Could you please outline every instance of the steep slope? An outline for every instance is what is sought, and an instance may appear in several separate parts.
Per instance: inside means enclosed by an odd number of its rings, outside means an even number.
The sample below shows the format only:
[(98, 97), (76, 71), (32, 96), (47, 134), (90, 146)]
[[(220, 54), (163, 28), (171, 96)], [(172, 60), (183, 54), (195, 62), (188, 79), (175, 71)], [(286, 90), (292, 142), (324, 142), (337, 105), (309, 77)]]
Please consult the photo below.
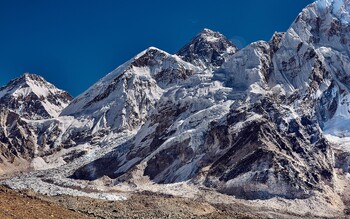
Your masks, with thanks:
[(186, 45), (177, 52), (176, 54), (181, 57), (184, 61), (189, 62), (203, 69), (203, 70), (207, 69), (212, 70), (222, 65), (230, 55), (234, 54), (238, 50), (226, 37), (219, 33), (208, 29), (205, 29), (195, 37)]
[(264, 97), (261, 101), (253, 105), (240, 107), (232, 110), (224, 120), (217, 124), (212, 124), (205, 146), (216, 152), (212, 156), (206, 152), (209, 167), (204, 184), (209, 187), (213, 187), (224, 193), (247, 199), (264, 199), (277, 196), (292, 199), (310, 197), (316, 191), (326, 191), (323, 185), (333, 185), (333, 154), (329, 144), (324, 138), (320, 129), (314, 119), (307, 116), (298, 117), (289, 106), (282, 103), (276, 103), (276, 99), (269, 97)]
[(93, 121), (93, 132), (103, 129), (110, 129), (114, 131), (127, 130), (132, 130), (136, 129), (144, 122), (147, 115), (153, 109), (156, 102), (162, 94), (164, 89), (174, 86), (200, 70), (196, 67), (183, 61), (175, 55), (171, 55), (158, 49), (151, 47), (116, 69), (103, 78), (78, 97), (74, 99), (70, 105), (64, 109), (61, 115), (71, 115), (77, 118), (86, 118)]
[(25, 121), (16, 113), (4, 108), (0, 108), (0, 153), (0, 174), (7, 172), (11, 172), (11, 168), (8, 166), (13, 165), (13, 168), (20, 169), (24, 168), (24, 166), (28, 165), (28, 160), (34, 157), (36, 150), (36, 139), (34, 131), (28, 124), (26, 121)]
[(0, 89), (0, 106), (13, 111), (20, 115), (24, 118), (33, 120), (36, 119), (44, 119), (48, 118), (57, 117), (66, 106), (68, 105), (72, 98), (68, 93), (57, 88), (38, 75), (26, 73), (22, 75), (22, 76), (11, 81), (6, 85)]

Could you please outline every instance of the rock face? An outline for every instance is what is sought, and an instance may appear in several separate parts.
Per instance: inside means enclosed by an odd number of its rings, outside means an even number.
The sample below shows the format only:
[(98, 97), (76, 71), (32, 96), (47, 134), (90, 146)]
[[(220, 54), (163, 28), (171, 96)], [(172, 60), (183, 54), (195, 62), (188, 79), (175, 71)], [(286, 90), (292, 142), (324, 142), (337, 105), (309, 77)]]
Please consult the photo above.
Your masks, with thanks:
[(332, 184), (333, 172), (332, 159), (332, 152), (328, 143), (323, 137), (320, 129), (312, 118), (306, 116), (290, 118), (293, 113), (288, 107), (277, 103), (272, 98), (266, 97), (259, 102), (252, 105), (232, 109), (226, 118), (221, 122), (210, 127), (209, 134), (206, 140), (206, 147), (212, 149), (217, 147), (215, 154), (206, 153), (206, 159), (210, 167), (206, 176), (205, 185), (216, 188), (220, 191), (228, 194), (232, 194), (238, 197), (252, 199), (264, 199), (276, 196), (287, 198), (305, 198), (310, 196), (314, 190), (322, 190), (321, 183)]
[(0, 163), (9, 162), (13, 162), (17, 158), (22, 158), (26, 160), (33, 158), (36, 151), (36, 138), (33, 129), (25, 121), (20, 118), (22, 117), (14, 112), (1, 108), (0, 115), (0, 152), (1, 150), (0, 159)]

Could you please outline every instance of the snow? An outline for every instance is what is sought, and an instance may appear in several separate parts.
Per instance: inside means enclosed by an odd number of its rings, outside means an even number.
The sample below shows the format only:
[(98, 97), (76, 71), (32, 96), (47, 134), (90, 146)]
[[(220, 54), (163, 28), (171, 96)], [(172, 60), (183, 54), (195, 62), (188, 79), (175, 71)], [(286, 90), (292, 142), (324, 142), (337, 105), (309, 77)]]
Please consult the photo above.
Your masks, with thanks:
[(36, 192), (47, 195), (52, 196), (62, 195), (81, 196), (112, 201), (122, 201), (128, 199), (125, 195), (109, 192), (108, 193), (104, 192), (86, 192), (70, 188), (67, 188), (59, 186), (42, 181), (35, 178), (28, 177), (26, 181), (20, 178), (14, 178), (9, 181), (5, 181), (5, 184), (15, 189), (21, 190), (25, 190), (30, 189)]
[(324, 124), (323, 132), (326, 134), (328, 134), (340, 137), (350, 137), (350, 118), (348, 117), (339, 116), (335, 116)]
[[(185, 62), (175, 55), (171, 55), (161, 50), (151, 46), (107, 75), (92, 86), (86, 91), (73, 100), (69, 106), (64, 109), (61, 115), (71, 115), (78, 118), (83, 118), (92, 120), (94, 124), (93, 133), (109, 128), (116, 131), (126, 129), (130, 130), (137, 129), (141, 126), (148, 113), (153, 109), (155, 104), (160, 98), (167, 88), (176, 85), (183, 80), (181, 75), (174, 75), (180, 72), (198, 72), (199, 68)], [(152, 59), (151, 64), (146, 64), (143, 58)], [(169, 75), (165, 74), (169, 71)]]
[[(336, 98), (338, 104), (335, 112), (332, 118), (329, 119), (324, 125), (323, 130), (325, 134), (328, 134), (340, 137), (350, 137), (350, 109), (349, 111), (350, 105), (350, 94), (348, 93), (343, 94), (338, 96), (337, 98), (338, 89), (332, 89), (331, 93), (332, 97)], [(338, 85), (341, 85), (340, 81)]]
[(342, 151), (350, 153), (350, 137), (338, 137), (337, 135), (331, 134), (327, 134), (327, 132), (325, 132), (325, 138), (331, 143), (334, 148)]
[(316, 2), (316, 3), (319, 9), (324, 10), (330, 10), (334, 16), (342, 22), (342, 23), (347, 24), (350, 22), (350, 1), (348, 0), (320, 0)]
[[(48, 99), (49, 95), (55, 96), (64, 93), (64, 92), (42, 78), (42, 77), (25, 73), (21, 77), (16, 79), (13, 83), (18, 83), (13, 86), (7, 86), (0, 88), (0, 99), (6, 96), (11, 96), (14, 100), (19, 98), (24, 99), (32, 94), (36, 95), (40, 100), (41, 98), (41, 103), (44, 108), (48, 114), (52, 117), (58, 117), (62, 110), (68, 105), (69, 101), (57, 98), (58, 103), (53, 103)], [(14, 109), (17, 113), (21, 114), (22, 110), (21, 108), (17, 108), (19, 109)], [(39, 79), (35, 78), (38, 77)]]
[(208, 36), (204, 38), (209, 42), (216, 42), (220, 40), (221, 39), (213, 36)]
[(34, 158), (31, 162), (31, 166), (33, 169), (40, 170), (45, 169), (47, 168), (47, 164), (41, 157), (38, 157)]
[(264, 87), (266, 82), (264, 77), (261, 72), (262, 64), (263, 61), (267, 61), (267, 54), (263, 54), (261, 47), (268, 51), (269, 47), (268, 43), (260, 41), (250, 45), (239, 51), (230, 57), (227, 62), (225, 62), (215, 74), (215, 78), (221, 81), (226, 81), (226, 86), (232, 87), (236, 90), (246, 90), (250, 86), (255, 83), (260, 86)]
[(316, 3), (319, 8), (324, 9), (328, 8), (332, 5), (332, 1), (334, 0), (318, 0)]

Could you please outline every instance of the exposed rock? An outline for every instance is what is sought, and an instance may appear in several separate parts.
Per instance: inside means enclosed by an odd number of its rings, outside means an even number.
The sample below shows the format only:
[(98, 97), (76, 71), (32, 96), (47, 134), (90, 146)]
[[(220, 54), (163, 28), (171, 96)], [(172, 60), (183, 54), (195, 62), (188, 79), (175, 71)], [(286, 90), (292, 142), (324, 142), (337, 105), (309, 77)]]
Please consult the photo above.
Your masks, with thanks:
[(68, 93), (57, 88), (38, 75), (25, 73), (22, 76), (11, 81), (5, 86), (0, 89), (0, 106), (14, 111), (20, 115), (24, 118), (33, 120), (50, 118), (58, 116), (64, 108), (68, 105), (72, 98)]

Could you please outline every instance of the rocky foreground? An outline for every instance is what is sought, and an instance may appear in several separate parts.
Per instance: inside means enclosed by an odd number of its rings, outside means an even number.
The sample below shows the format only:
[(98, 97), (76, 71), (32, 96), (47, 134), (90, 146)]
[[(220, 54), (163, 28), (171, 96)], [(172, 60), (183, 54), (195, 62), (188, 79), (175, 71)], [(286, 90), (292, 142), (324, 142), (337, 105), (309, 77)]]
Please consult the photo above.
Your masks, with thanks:
[(41, 195), (30, 191), (18, 191), (12, 190), (6, 187), (0, 187), (0, 218), (4, 219), (17, 218), (25, 218), (29, 219), (34, 218), (99, 218), (247, 218), (264, 218), (255, 213), (249, 212), (249, 210), (240, 206), (231, 206), (222, 204), (214, 205), (204, 202), (150, 193), (145, 193), (133, 194), (131, 199), (127, 201), (107, 201), (83, 197), (59, 196), (54, 197)]

